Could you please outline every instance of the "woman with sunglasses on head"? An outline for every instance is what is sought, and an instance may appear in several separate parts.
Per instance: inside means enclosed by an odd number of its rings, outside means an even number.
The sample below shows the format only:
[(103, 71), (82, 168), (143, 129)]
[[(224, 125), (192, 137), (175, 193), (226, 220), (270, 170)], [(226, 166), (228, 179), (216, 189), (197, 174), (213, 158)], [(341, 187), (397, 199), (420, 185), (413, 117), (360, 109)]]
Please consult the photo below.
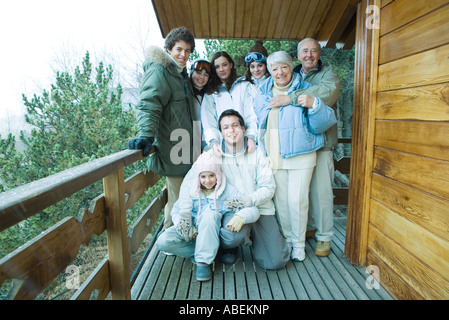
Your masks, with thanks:
[(209, 147), (212, 148), (217, 156), (222, 156), (221, 146), (220, 148), (221, 136), (218, 127), (218, 120), (222, 112), (229, 109), (235, 110), (242, 115), (247, 126), (245, 132), (247, 148), (246, 150), (250, 153), (256, 151), (257, 118), (254, 111), (253, 102), (255, 96), (257, 92), (256, 86), (242, 77), (238, 77), (233, 59), (225, 51), (221, 51), (214, 54), (211, 60), (212, 70), (212, 74), (201, 107), (201, 119), (206, 141)]
[(267, 69), (267, 64), (266, 60), (268, 53), (266, 49), (263, 45), (263, 41), (259, 40), (256, 40), (254, 45), (250, 49), (248, 54), (246, 55), (245, 60), (247, 66), (247, 70), (245, 72), (245, 79), (250, 82), (256, 85), (256, 87), (260, 87), (261, 83), (270, 76), (270, 74)]
[[(196, 134), (201, 140), (201, 153), (207, 145), (203, 137), (201, 122), (201, 105), (203, 98), (205, 94), (205, 88), (209, 81), (211, 73), (211, 65), (209, 61), (204, 59), (196, 59), (192, 64), (190, 68), (190, 78), (192, 83), (194, 94), (194, 108), (195, 112), (194, 127), (194, 138)], [(193, 141), (200, 141), (195, 139)]]

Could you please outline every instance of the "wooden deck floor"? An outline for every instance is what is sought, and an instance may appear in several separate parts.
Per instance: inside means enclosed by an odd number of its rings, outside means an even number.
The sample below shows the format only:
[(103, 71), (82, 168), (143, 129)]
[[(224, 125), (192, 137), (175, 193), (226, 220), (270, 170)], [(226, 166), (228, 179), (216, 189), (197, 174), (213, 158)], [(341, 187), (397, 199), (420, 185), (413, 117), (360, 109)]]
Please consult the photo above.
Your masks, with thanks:
[(306, 259), (302, 262), (296, 262), (290, 261), (285, 268), (278, 270), (265, 270), (253, 261), (250, 247), (240, 247), (239, 257), (235, 265), (225, 265), (218, 261), (214, 262), (213, 269), (213, 277), (211, 281), (201, 282), (196, 281), (196, 267), (190, 260), (174, 256), (168, 256), (154, 248), (150, 252), (132, 288), (132, 300), (171, 300), (175, 299), (188, 300), (333, 300), (389, 300), (393, 298), (381, 287), (377, 289), (369, 289), (366, 284), (366, 280), (369, 274), (365, 272), (365, 268), (354, 266), (343, 256), (346, 222), (346, 218), (334, 218), (335, 234), (333, 239), (331, 252), (328, 257), (319, 257), (314, 254), (316, 240), (312, 238), (308, 239), (306, 245)]

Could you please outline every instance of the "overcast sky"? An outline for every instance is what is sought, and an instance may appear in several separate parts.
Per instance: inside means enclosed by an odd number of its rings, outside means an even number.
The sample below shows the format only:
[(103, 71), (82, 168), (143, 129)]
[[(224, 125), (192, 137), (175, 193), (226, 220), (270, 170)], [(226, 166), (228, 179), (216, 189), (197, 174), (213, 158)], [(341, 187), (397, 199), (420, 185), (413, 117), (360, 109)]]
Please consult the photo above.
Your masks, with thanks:
[(146, 46), (151, 44), (163, 46), (163, 39), (154, 12), (151, 0), (79, 0), (75, 1), (55, 0), (13, 0), (15, 1), (0, 1), (0, 32), (2, 43), (0, 63), (0, 133), (5, 139), (5, 130), (12, 125), (8, 120), (18, 113), (23, 113), (24, 108), (21, 96), (23, 92), (30, 98), (34, 93), (41, 95), (43, 89), (50, 89), (50, 85), (54, 79), (54, 74), (50, 67), (56, 56), (62, 52), (61, 47), (74, 47), (83, 57), (87, 50), (92, 55), (99, 52), (105, 52), (112, 53), (120, 58), (122, 52), (140, 46), (137, 42), (149, 34), (150, 38), (146, 42)]

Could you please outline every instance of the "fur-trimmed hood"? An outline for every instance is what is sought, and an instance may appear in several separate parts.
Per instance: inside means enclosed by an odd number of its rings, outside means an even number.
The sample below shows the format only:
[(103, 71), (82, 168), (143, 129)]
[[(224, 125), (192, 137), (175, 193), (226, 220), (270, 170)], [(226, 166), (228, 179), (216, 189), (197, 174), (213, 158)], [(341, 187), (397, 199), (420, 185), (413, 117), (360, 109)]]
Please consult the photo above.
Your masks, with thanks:
[(145, 52), (146, 59), (143, 64), (143, 72), (140, 88), (140, 98), (136, 108), (136, 118), (138, 122), (138, 136), (155, 137), (154, 144), (157, 151), (148, 159), (148, 166), (154, 172), (163, 176), (183, 176), (190, 170), (193, 160), (192, 149), (189, 154), (189, 161), (184, 161), (180, 163), (174, 163), (171, 156), (171, 152), (173, 145), (171, 141), (171, 135), (174, 130), (184, 129), (192, 141), (193, 137), (193, 121), (196, 117), (193, 100), (193, 91), (185, 69), (180, 73), (174, 60), (163, 49), (156, 47), (149, 47)]
[(146, 60), (144, 64), (144, 69), (148, 64), (153, 63), (169, 69), (172, 71), (177, 71), (177, 66), (175, 62), (167, 52), (161, 48), (157, 46), (149, 46), (149, 47), (145, 49), (144, 53)]

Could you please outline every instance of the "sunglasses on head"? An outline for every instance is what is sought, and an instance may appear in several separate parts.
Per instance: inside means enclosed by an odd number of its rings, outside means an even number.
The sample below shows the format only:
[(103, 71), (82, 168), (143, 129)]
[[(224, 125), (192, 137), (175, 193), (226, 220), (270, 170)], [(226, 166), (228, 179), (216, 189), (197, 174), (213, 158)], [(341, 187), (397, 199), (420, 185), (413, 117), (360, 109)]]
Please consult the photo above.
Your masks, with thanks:
[(266, 57), (260, 53), (256, 52), (251, 52), (246, 55), (245, 60), (246, 63), (250, 63), (253, 59), (256, 62), (262, 62), (266, 61)]
[(191, 69), (196, 71), (200, 71), (204, 69), (206, 72), (210, 74), (211, 72), (211, 65), (208, 61), (202, 60), (203, 61), (198, 61), (193, 64), (195, 65), (192, 65)]

